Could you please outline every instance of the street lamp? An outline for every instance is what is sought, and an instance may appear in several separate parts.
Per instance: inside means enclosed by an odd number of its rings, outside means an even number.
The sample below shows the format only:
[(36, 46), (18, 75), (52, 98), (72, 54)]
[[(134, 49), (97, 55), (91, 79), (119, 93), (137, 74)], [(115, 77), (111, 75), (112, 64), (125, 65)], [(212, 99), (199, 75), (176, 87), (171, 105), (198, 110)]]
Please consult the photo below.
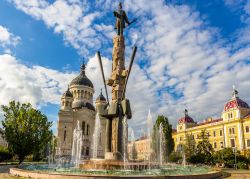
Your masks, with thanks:
[(234, 149), (235, 159), (235, 163), (234, 167), (237, 171), (237, 151), (236, 140), (236, 136), (234, 137), (235, 139), (235, 147), (232, 149)]

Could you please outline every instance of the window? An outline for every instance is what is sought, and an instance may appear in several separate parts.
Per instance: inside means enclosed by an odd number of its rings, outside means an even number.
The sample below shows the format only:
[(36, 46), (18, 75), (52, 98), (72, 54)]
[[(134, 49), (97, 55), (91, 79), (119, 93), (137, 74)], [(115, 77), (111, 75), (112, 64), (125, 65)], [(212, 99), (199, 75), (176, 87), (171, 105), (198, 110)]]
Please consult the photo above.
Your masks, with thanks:
[(82, 132), (84, 136), (85, 133), (85, 121), (83, 121), (82, 124)]
[(66, 139), (66, 130), (64, 130), (64, 142)]
[(100, 134), (99, 139), (99, 143), (101, 146), (101, 131)]
[(214, 148), (217, 148), (217, 144), (218, 143), (214, 142)]
[(86, 135), (89, 135), (89, 125), (87, 123), (87, 128)]
[(247, 139), (247, 147), (250, 147), (250, 139)]
[(235, 134), (235, 129), (233, 128), (229, 128), (229, 134)]
[(249, 126), (246, 126), (245, 130), (246, 128), (246, 133), (249, 133)]
[(180, 141), (182, 141), (182, 137), (180, 137)]
[(220, 147), (221, 149), (225, 146), (223, 146), (223, 142), (220, 142)]
[(235, 139), (230, 139), (231, 145), (231, 147), (235, 147)]
[(213, 131), (213, 136), (216, 137), (216, 131)]
[(86, 147), (86, 156), (90, 155), (89, 154), (89, 147)]
[(232, 134), (235, 134), (235, 131), (233, 127), (232, 130)]
[(221, 129), (220, 131), (220, 136), (224, 135), (223, 134), (223, 131)]

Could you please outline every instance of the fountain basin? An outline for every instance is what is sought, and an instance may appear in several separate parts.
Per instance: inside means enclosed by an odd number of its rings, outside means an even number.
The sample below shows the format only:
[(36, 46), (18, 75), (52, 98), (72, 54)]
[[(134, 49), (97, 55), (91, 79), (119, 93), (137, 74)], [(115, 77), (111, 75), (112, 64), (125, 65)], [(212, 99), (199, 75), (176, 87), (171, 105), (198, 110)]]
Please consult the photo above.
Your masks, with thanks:
[(170, 179), (178, 178), (178, 179), (182, 178), (189, 179), (212, 179), (221, 178), (222, 176), (221, 171), (216, 171), (210, 168), (206, 167), (189, 166), (185, 168), (181, 166), (170, 165), (166, 166), (162, 169), (154, 169), (139, 171), (141, 170), (106, 170), (98, 169), (92, 170), (72, 168), (49, 168), (45, 166), (44, 167), (40, 166), (35, 166), (31, 166), (33, 167), (25, 166), (21, 169), (15, 168), (10, 168), (10, 174), (25, 177), (37, 178), (52, 179), (64, 179), (69, 178), (73, 179), (92, 178), (172, 178)]

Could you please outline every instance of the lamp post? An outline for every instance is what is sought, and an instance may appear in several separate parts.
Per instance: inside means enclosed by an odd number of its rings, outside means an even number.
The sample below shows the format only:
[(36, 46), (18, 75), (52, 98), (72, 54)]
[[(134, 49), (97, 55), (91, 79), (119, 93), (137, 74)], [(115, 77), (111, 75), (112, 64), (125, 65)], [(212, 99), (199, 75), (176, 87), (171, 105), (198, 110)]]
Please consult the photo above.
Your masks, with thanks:
[(235, 168), (237, 171), (237, 152), (236, 139), (236, 135), (235, 138), (235, 145), (234, 149), (235, 159)]
[(235, 169), (237, 169), (237, 147), (234, 148), (235, 158)]

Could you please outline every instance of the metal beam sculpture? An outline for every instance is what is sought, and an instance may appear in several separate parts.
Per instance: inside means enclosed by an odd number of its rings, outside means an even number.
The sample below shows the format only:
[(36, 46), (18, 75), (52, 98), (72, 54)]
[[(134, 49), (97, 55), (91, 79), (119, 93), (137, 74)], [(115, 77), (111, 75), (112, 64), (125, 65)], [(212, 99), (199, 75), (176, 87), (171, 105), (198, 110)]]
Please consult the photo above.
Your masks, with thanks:
[(99, 112), (103, 117), (107, 118), (106, 125), (106, 131), (105, 154), (105, 159), (121, 160), (125, 157), (123, 155), (125, 151), (127, 146), (123, 146), (127, 143), (127, 137), (125, 138), (122, 136), (125, 129), (127, 132), (127, 127), (125, 128), (123, 124), (123, 120), (132, 119), (132, 114), (129, 101), (126, 97), (126, 88), (136, 53), (138, 47), (134, 46), (128, 70), (125, 69), (125, 45), (124, 41), (123, 30), (125, 27), (125, 22), (129, 25), (136, 21), (134, 20), (130, 22), (129, 21), (124, 10), (122, 10), (122, 6), (120, 2), (118, 11), (114, 11), (114, 16), (116, 17), (116, 21), (117, 35), (113, 39), (112, 69), (111, 77), (105, 82), (105, 78), (101, 58), (100, 52), (97, 52), (97, 54), (100, 66), (105, 89), (107, 98), (108, 99), (107, 89), (106, 84), (112, 88), (112, 99), (101, 113)]

